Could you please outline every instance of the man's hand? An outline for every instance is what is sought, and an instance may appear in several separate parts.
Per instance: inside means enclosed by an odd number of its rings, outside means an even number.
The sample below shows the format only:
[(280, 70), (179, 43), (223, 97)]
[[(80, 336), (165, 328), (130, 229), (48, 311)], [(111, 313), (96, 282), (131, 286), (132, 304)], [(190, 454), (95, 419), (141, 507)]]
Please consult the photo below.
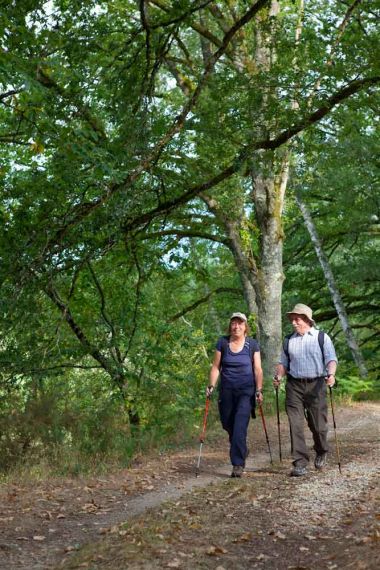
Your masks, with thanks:
[(280, 387), (281, 383), (281, 377), (280, 377), (276, 374), (273, 378), (273, 384), (274, 388), (276, 388)]
[(208, 387), (207, 385), (206, 392), (206, 396), (207, 398), (211, 398), (212, 394), (214, 390), (214, 386), (210, 385)]
[(336, 381), (335, 376), (334, 374), (329, 374), (325, 377), (325, 381), (326, 383), (329, 387), (333, 387)]
[(257, 389), (256, 392), (256, 399), (259, 404), (261, 404), (263, 401), (263, 394), (261, 389)]

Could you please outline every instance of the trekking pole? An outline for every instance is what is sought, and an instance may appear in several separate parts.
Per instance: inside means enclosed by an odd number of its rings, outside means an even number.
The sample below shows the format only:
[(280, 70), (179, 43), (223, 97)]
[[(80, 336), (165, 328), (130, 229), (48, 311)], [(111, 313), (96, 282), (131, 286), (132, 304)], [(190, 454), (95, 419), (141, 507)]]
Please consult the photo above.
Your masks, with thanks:
[(200, 441), (200, 446), (198, 460), (195, 473), (197, 478), (199, 476), (199, 472), (200, 464), (201, 460), (202, 448), (205, 438), (206, 429), (208, 413), (209, 409), (210, 401), (210, 397), (207, 397), (206, 400), (202, 431), (199, 439)]
[(280, 424), (279, 405), (278, 386), (275, 387), (276, 397), (276, 401), (277, 421), (278, 434), (279, 448), (279, 454), (280, 462), (282, 462), (282, 456), (281, 439)]
[(339, 472), (342, 474), (340, 456), (339, 445), (337, 435), (337, 431), (335, 417), (333, 399), (332, 392), (332, 388), (333, 387), (329, 386), (329, 390), (331, 407), (332, 413), (334, 430), (335, 438), (336, 450), (338, 461)]
[(261, 402), (260, 404), (259, 402), (259, 408), (265, 434), (267, 444), (270, 457), (270, 463), (273, 464), (272, 454), (271, 451), (270, 444), (267, 431), (266, 426), (264, 415)]

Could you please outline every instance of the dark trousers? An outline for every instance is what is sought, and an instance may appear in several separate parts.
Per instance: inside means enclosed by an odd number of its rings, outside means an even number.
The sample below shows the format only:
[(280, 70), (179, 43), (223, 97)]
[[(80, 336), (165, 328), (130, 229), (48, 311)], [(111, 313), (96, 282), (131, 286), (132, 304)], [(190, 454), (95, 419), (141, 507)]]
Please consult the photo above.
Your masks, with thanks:
[(245, 466), (245, 461), (247, 454), (247, 434), (248, 426), (251, 415), (252, 399), (254, 395), (254, 386), (240, 389), (222, 387), (219, 396), (219, 410), (222, 426), (227, 432), (229, 436), (230, 446), (230, 457), (232, 465)]
[(327, 437), (328, 428), (327, 411), (327, 389), (323, 378), (309, 382), (297, 379), (292, 379), (290, 376), (286, 384), (286, 410), (288, 417), (290, 427), (291, 445), (293, 461), (293, 465), (304, 467), (309, 463), (309, 455), (305, 440), (304, 431), (305, 414), (308, 425), (312, 433), (314, 444), (314, 449), (317, 455), (323, 454), (328, 451)]

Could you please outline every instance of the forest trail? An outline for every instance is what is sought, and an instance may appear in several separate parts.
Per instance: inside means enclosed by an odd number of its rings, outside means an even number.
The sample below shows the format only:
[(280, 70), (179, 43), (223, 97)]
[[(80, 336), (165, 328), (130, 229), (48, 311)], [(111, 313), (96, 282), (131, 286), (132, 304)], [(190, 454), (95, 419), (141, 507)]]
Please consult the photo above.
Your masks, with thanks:
[(286, 416), (281, 416), (284, 462), (278, 462), (277, 429), (276, 417), (266, 419), (275, 464), (270, 465), (260, 419), (250, 422), (250, 453), (244, 478), (231, 480), (226, 437), (221, 430), (209, 437), (204, 445), (200, 477), (194, 477), (199, 445), (196, 439), (193, 447), (184, 451), (143, 459), (132, 467), (107, 476), (89, 479), (80, 478), (19, 485), (2, 485), (0, 489), (0, 568), (9, 570), (88, 569), (208, 568), (218, 570), (258, 568), (278, 570), (339, 569), (367, 570), (380, 568), (379, 450), (380, 444), (380, 404), (366, 402), (336, 409), (336, 419), (341, 452), (342, 474), (338, 471), (333, 430), (330, 426), (331, 451), (327, 468), (321, 474), (311, 467), (306, 477), (290, 478), (289, 440)]

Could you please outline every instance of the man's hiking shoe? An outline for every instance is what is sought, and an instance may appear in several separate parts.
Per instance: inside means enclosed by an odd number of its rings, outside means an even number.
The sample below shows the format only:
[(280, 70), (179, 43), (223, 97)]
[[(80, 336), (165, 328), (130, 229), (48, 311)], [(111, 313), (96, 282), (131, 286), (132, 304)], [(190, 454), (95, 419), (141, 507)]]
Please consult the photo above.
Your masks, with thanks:
[(290, 476), (297, 477), (303, 476), (307, 474), (307, 470), (306, 467), (296, 466), (294, 466), (290, 474)]
[(327, 463), (327, 452), (316, 456), (314, 464), (316, 469), (319, 470), (323, 469), (323, 467), (325, 467)]
[(241, 478), (243, 473), (244, 467), (239, 465), (240, 466), (233, 466), (232, 475), (231, 473), (231, 478)]

